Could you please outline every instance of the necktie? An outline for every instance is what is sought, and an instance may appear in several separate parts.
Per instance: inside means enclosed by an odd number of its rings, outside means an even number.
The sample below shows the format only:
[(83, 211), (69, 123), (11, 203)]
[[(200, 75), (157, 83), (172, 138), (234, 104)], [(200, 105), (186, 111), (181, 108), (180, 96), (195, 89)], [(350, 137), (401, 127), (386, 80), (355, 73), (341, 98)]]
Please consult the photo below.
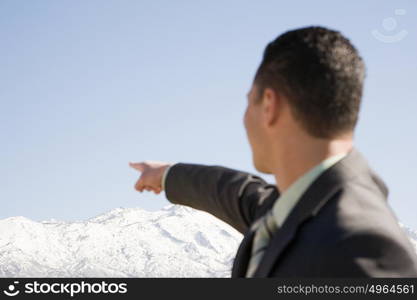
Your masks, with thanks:
[(251, 229), (252, 230), (256, 231), (254, 236), (252, 249), (251, 252), (251, 256), (249, 261), (247, 270), (246, 277), (252, 277), (256, 270), (268, 246), (273, 234), (278, 228), (273, 215), (271, 209), (262, 217), (258, 221), (254, 223)]

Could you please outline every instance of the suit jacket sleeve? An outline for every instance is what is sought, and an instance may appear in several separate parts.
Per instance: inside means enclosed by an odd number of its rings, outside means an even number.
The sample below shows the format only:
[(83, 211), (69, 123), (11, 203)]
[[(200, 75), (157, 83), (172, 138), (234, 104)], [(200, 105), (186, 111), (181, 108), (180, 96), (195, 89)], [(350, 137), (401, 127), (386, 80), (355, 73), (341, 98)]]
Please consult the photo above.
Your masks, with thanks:
[(165, 183), (165, 191), (167, 199), (172, 203), (184, 205), (207, 212), (229, 224), (242, 233), (246, 231), (254, 219), (258, 205), (258, 201), (262, 195), (263, 189), (268, 183), (256, 175), (220, 166), (212, 166), (196, 164), (178, 163), (172, 166), (166, 176)]

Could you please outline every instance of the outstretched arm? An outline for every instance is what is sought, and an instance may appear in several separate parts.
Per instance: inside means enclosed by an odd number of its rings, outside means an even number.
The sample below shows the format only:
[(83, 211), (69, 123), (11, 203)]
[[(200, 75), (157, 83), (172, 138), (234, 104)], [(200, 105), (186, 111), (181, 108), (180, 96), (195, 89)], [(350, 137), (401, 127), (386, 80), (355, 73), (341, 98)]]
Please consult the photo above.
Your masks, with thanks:
[[(255, 216), (259, 201), (265, 194), (264, 188), (269, 184), (258, 176), (249, 173), (220, 166), (212, 166), (197, 164), (178, 163), (174, 164), (147, 161), (147, 162), (135, 164), (131, 166), (143, 173), (134, 187), (141, 192), (143, 189), (154, 190), (157, 194), (161, 191), (164, 184), (167, 199), (174, 204), (179, 204), (189, 206), (193, 208), (205, 211), (215, 216), (229, 224), (239, 231), (244, 233), (253, 221)], [(168, 168), (164, 182), (162, 180), (163, 175)]]
[(170, 168), (165, 180), (165, 190), (167, 199), (173, 203), (189, 206), (209, 213), (224, 221), (243, 233), (250, 225), (253, 221), (259, 200), (262, 196), (263, 189), (268, 183), (259, 177), (252, 174), (220, 166), (211, 166), (196, 164), (177, 163)]

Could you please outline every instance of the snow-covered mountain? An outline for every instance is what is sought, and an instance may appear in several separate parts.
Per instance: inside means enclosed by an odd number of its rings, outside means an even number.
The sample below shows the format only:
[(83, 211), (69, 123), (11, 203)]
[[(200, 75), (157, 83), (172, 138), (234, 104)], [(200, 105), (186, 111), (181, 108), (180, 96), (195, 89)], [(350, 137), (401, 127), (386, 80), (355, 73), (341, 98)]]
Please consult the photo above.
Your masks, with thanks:
[(207, 213), (184, 206), (169, 205), (158, 211), (152, 212), (137, 208), (119, 208), (85, 221), (77, 222), (48, 221), (36, 222), (24, 217), (13, 217), (0, 220), (0, 277), (229, 277), (233, 260), (242, 235), (230, 226)]
[[(13, 217), (0, 220), (0, 277), (230, 277), (231, 266), (241, 239), (242, 235), (231, 227), (207, 213), (183, 206), (169, 205), (158, 211), (152, 212), (137, 208), (119, 208), (85, 221), (76, 222), (50, 221), (36, 222), (23, 217)], [(417, 232), (399, 223), (409, 237), (417, 251)]]
[(417, 253), (417, 230), (413, 230), (410, 228), (406, 226), (400, 222), (399, 223), (400, 227), (404, 230), (409, 238)]

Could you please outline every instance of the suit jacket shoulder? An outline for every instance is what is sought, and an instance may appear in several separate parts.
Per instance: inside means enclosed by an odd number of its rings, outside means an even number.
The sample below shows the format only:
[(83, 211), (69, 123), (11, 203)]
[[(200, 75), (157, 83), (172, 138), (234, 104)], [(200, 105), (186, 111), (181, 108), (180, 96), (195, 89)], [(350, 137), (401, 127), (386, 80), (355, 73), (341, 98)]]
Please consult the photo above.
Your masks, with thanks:
[(363, 157), (357, 150), (353, 150), (348, 156), (320, 176), (304, 194), (280, 230), (276, 233), (256, 275), (260, 277), (270, 276), (283, 277), (410, 277), (417, 276), (417, 258), (414, 250), (410, 242), (398, 224), (398, 220), (387, 202), (388, 189), (381, 179), (368, 165)]
[(306, 241), (310, 241), (316, 245), (308, 255), (311, 259), (309, 272), (312, 277), (412, 277), (417, 275), (417, 263), (415, 251), (405, 234), (398, 225), (398, 219), (382, 197), (378, 197), (372, 185), (366, 185), (364, 179), (346, 184), (321, 210), (317, 218), (312, 218), (300, 229), (299, 234), (294, 242), (295, 248), (300, 241), (299, 247)]

